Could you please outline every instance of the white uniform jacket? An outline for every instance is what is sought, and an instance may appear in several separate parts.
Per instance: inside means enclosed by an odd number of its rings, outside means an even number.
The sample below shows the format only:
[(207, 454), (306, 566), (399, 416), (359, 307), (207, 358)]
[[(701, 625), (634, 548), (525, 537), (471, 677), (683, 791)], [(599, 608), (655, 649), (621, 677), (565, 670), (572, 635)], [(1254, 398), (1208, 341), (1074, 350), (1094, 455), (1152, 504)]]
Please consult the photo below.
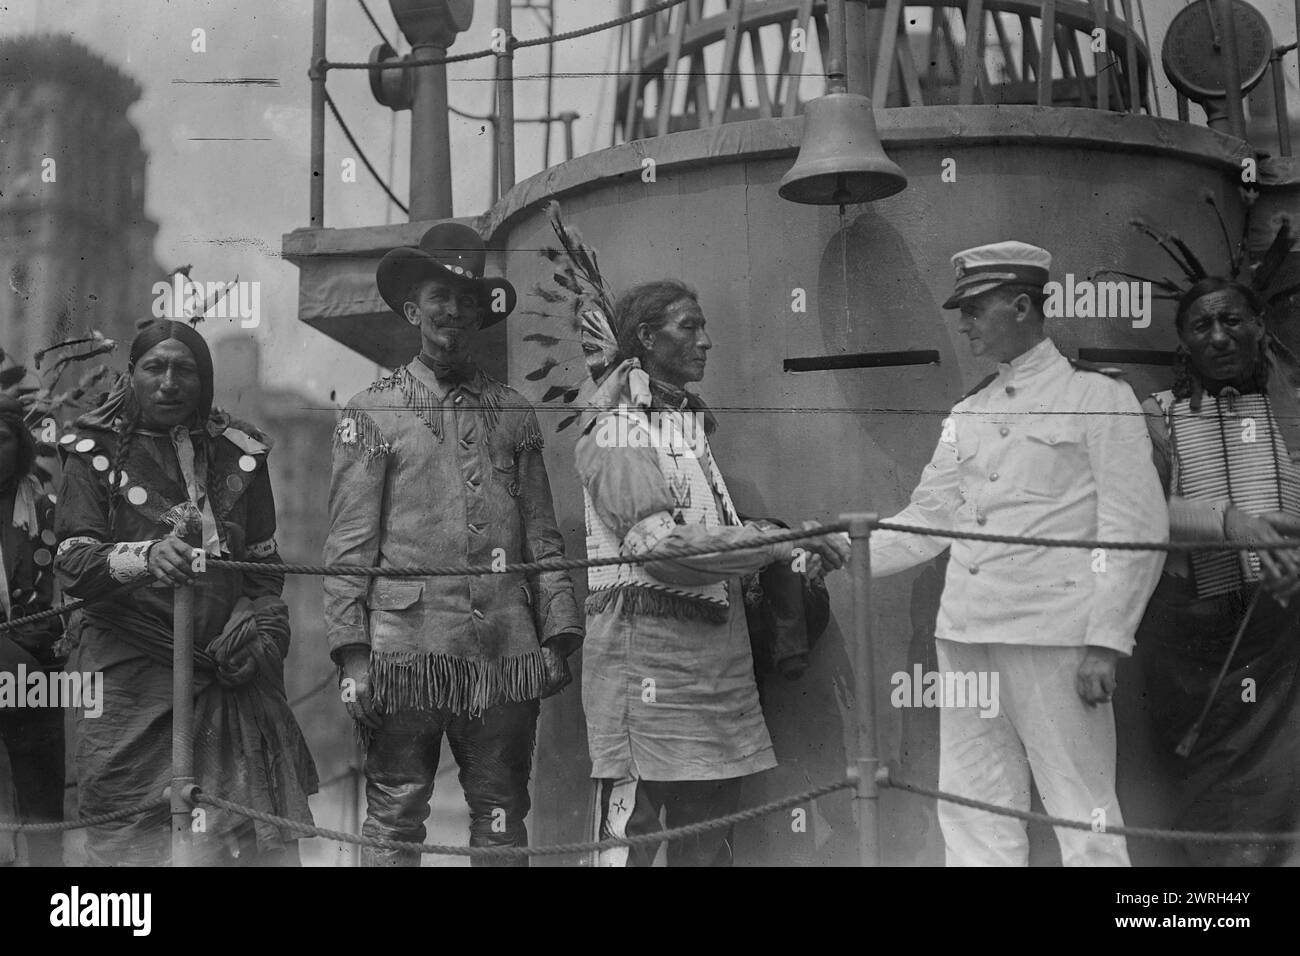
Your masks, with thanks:
[[(1075, 368), (1047, 338), (1012, 361), (1000, 364), (995, 378), (956, 405), (908, 506), (891, 521), (934, 528), (1048, 538), (1153, 541), (1168, 541), (1167, 508), (1139, 403), (1130, 386), (1101, 373)], [(1098, 645), (1129, 654), (1134, 644), (1133, 635), (1163, 566), (1164, 552), (1076, 549), (936, 538), (879, 530), (871, 538), (872, 572), (882, 577), (926, 561), (952, 546), (935, 636), (958, 642), (1063, 646)]]

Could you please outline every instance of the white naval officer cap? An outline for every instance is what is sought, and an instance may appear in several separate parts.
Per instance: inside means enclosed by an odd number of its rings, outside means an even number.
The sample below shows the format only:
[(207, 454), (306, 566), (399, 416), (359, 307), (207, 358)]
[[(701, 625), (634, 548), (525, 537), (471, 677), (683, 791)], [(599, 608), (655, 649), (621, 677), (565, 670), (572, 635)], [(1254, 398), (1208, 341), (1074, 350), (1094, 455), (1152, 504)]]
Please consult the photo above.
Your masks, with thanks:
[(1052, 258), (1048, 250), (1026, 243), (1012, 240), (978, 246), (958, 252), (951, 259), (956, 272), (956, 284), (953, 295), (942, 305), (944, 309), (957, 309), (963, 300), (974, 297), (1005, 284), (1022, 284), (1042, 288), (1048, 281)]

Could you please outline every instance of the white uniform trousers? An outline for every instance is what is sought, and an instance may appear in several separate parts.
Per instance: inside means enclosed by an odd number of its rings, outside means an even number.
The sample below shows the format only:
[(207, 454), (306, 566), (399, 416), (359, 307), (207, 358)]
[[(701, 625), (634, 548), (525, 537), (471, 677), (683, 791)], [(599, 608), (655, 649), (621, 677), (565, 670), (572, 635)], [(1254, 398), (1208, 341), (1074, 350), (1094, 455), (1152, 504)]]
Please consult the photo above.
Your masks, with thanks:
[[(1123, 824), (1115, 790), (1116, 762), (1116, 730), (1111, 704), (1086, 705), (1076, 691), (1076, 672), (1086, 650), (1082, 647), (963, 643), (936, 639), (939, 672), (998, 674), (998, 706), (996, 716), (982, 717), (980, 706), (941, 708), (939, 788), (946, 792), (1020, 810), (1030, 809), (1030, 772), (1048, 813), (1054, 816), (1087, 822), (1098, 828)], [(948, 866), (1027, 866), (1028, 839), (1024, 821), (941, 801), (937, 802)], [(1056, 833), (1064, 866), (1129, 866), (1124, 837), (1057, 827)]]

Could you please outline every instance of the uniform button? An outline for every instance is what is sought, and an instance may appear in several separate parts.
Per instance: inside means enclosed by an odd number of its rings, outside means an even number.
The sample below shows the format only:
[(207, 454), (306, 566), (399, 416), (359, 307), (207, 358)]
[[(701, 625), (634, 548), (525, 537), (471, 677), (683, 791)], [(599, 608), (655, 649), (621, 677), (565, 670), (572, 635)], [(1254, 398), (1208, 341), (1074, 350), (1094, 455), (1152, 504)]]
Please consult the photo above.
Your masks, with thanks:
[(983, 514), (979, 514), (976, 518), (976, 523), (981, 526), (985, 525), (987, 522), (987, 516)]
[(1007, 426), (1002, 426), (999, 430), (1000, 435), (1004, 437), (1008, 436), (1010, 430)]
[(472, 614), (475, 619), (481, 621), (485, 620), (485, 615), (481, 610), (477, 609), (473, 609)]
[(978, 574), (979, 570), (978, 565), (973, 565), (968, 568), (970, 574), (974, 575)]
[(1005, 391), (1008, 396), (1014, 396), (1016, 393), (1016, 387), (1012, 385), (1008, 385), (1005, 387)]
[(994, 472), (989, 475), (990, 482), (996, 482), (999, 478), (999, 474), (996, 472)]

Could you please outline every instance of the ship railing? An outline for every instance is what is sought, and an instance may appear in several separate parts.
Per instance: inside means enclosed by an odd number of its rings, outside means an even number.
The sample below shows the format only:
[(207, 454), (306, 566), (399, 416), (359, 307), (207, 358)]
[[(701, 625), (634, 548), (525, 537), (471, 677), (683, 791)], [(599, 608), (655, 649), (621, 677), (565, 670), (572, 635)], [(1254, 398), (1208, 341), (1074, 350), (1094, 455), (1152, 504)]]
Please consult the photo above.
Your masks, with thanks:
[[(824, 93), (828, 1), (845, 3), (848, 91), (869, 95), (878, 108), (938, 105), (1025, 104), (1161, 115), (1143, 0), (676, 0), (621, 0), (617, 25), (595, 28), (619, 30), (611, 144), (746, 120), (799, 115), (805, 101)], [(512, 40), (504, 53), (481, 51), (449, 57), (452, 61), (496, 54), (495, 111), (484, 119), (492, 123), (493, 197), (502, 195), (515, 184), (515, 130), (514, 103), (513, 51), (520, 46), (562, 40), (563, 36), (519, 43), (511, 33), (510, 0), (498, 0), (497, 23)], [(318, 0), (313, 28), (311, 130), (311, 226), (323, 226), (326, 75), (347, 65), (326, 60), (324, 0)], [(1292, 155), (1284, 64), (1295, 42), (1275, 47), (1269, 65), (1279, 153)], [(1228, 121), (1223, 131), (1247, 140), (1244, 95), (1226, 81)], [(572, 111), (538, 120), (565, 124), (566, 159), (572, 159)], [(1237, 70), (1234, 44), (1226, 44), (1225, 77)], [(1177, 96), (1177, 119), (1190, 122), (1189, 102)], [(1206, 0), (1228, 26), (1225, 0)], [(1296, 26), (1300, 28), (1300, 0), (1296, 0)]]
[[(932, 0), (906, 3), (901, 0), (845, 0), (849, 91), (869, 95), (878, 107), (941, 105), (1028, 104), (1158, 113), (1143, 0)], [(632, 140), (742, 120), (797, 115), (805, 100), (824, 93), (824, 62), (829, 41), (826, 3), (809, 0), (692, 0), (628, 26), (620, 51), (620, 80), (615, 92), (613, 141)]]

